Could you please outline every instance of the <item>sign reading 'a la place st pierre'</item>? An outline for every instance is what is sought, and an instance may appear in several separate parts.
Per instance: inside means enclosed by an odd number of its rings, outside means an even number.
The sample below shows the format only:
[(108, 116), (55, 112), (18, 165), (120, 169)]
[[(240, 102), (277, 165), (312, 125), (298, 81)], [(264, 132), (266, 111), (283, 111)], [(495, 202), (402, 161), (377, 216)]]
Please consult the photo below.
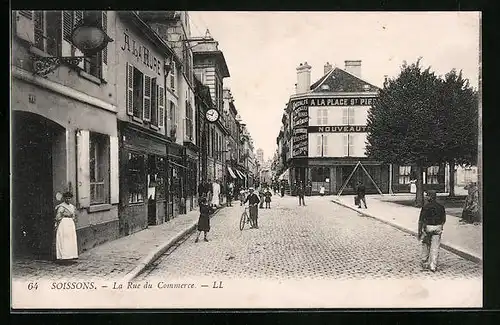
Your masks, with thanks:
[(362, 133), (367, 132), (367, 126), (363, 125), (345, 125), (343, 126), (308, 126), (307, 131), (308, 129), (308, 133)]
[(315, 98), (308, 98), (295, 101), (291, 104), (294, 112), (296, 108), (303, 106), (370, 106), (375, 103), (377, 97), (319, 97)]

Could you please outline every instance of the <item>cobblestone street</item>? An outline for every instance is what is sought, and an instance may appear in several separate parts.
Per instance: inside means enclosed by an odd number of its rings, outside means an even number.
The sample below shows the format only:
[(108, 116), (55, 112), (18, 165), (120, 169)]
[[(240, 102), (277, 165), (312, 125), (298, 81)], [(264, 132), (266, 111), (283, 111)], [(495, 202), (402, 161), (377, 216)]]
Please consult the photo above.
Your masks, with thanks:
[(272, 209), (259, 209), (259, 230), (249, 229), (239, 230), (238, 225), (242, 209), (239, 204), (222, 210), (211, 222), (211, 229), (208, 243), (202, 241), (194, 244), (195, 234), (189, 236), (168, 251), (138, 278), (147, 279), (158, 277), (167, 277), (171, 279), (194, 276), (214, 276), (237, 279), (243, 278), (288, 279), (399, 279), (404, 278), (445, 279), (467, 278), (472, 279), (480, 279), (482, 275), (481, 266), (441, 249), (437, 273), (421, 271), (419, 264), (420, 243), (412, 236), (383, 223), (363, 216), (349, 209), (340, 206), (323, 197), (306, 197), (307, 206), (299, 208), (297, 198), (289, 197), (282, 198), (273, 196)]

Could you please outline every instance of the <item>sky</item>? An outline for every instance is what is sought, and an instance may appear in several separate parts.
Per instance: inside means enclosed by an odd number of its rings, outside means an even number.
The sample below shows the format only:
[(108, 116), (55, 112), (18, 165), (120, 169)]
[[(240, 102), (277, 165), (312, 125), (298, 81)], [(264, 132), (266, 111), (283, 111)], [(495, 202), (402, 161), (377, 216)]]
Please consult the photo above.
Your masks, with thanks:
[(207, 28), (214, 39), (219, 42), (219, 49), (223, 51), (231, 77), (224, 79), (224, 87), (230, 88), (235, 101), (235, 106), (245, 123), (254, 141), (255, 150), (262, 147), (265, 159), (272, 157), (277, 147), (276, 141), (281, 125), (283, 110), (290, 97), (295, 91), (296, 67), (305, 62), (312, 66), (311, 84), (323, 76), (325, 62), (343, 69), (345, 60), (362, 60), (362, 79), (381, 88), (385, 74), (391, 78), (398, 77), (403, 60), (413, 64), (421, 56), (421, 66), (428, 67), (438, 75), (443, 75), (454, 68), (463, 71), (463, 76), (469, 79), (471, 85), (477, 89), (479, 73), (479, 12), (473, 12), (215, 12), (189, 11), (192, 37), (204, 35)]

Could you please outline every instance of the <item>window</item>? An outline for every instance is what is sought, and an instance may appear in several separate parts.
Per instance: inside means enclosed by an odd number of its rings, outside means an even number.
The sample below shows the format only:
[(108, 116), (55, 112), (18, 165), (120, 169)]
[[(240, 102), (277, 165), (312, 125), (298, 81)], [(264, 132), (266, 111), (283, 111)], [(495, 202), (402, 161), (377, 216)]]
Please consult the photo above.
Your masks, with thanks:
[(186, 134), (185, 134), (188, 139), (191, 140), (193, 139), (193, 110), (190, 101), (186, 100), (186, 131), (185, 129)]
[(151, 124), (157, 126), (158, 126), (158, 106), (159, 86), (156, 82), (157, 78), (152, 78), (151, 81)]
[(144, 76), (141, 71), (134, 67), (133, 70), (133, 116), (142, 119), (143, 117), (143, 108), (144, 80)]
[(317, 110), (317, 125), (328, 125), (328, 109), (326, 108), (321, 108)]
[(411, 166), (399, 166), (399, 184), (409, 184), (411, 179)]
[(354, 107), (349, 107), (348, 110), (348, 123), (349, 125), (353, 125), (355, 122), (355, 111)]
[(109, 138), (108, 136), (96, 133), (90, 133), (90, 153), (89, 157), (90, 165), (90, 204), (103, 204), (109, 202), (109, 176), (110, 172), (109, 167)]
[(351, 156), (353, 153), (354, 148), (353, 143), (353, 135), (349, 134), (344, 134), (343, 137), (344, 155), (345, 156)]
[(176, 107), (174, 102), (169, 100), (169, 107), (167, 119), (168, 119), (168, 123), (169, 135), (172, 136), (176, 136), (173, 134), (176, 134), (177, 122), (177, 116)]
[(35, 11), (33, 16), (34, 20), (34, 46), (40, 50), (54, 56), (61, 56), (61, 43), (62, 39), (61, 20), (62, 18), (61, 11)]
[[(104, 50), (91, 57), (84, 59), (84, 71), (89, 74), (97, 78), (102, 79), (103, 63), (107, 65), (107, 47)], [(83, 20), (89, 20), (96, 19), (101, 28), (107, 33), (107, 11), (83, 11)], [(79, 21), (75, 21), (76, 25)]]
[(171, 70), (169, 74), (170, 76), (170, 87), (171, 91), (175, 93), (176, 87), (176, 65), (175, 61), (172, 60), (171, 63)]
[(323, 139), (323, 156), (327, 156), (328, 154), (328, 135), (324, 135), (322, 141)]
[(346, 107), (342, 107), (342, 124), (347, 125), (348, 123), (348, 108)]
[(438, 173), (439, 175), (439, 166), (432, 166), (427, 168), (427, 184), (439, 184)]
[(133, 153), (129, 153), (128, 162), (128, 177), (129, 203), (139, 203), (144, 202), (145, 180), (145, 164), (143, 155)]
[(316, 138), (316, 152), (317, 156), (322, 156), (322, 135), (317, 135)]

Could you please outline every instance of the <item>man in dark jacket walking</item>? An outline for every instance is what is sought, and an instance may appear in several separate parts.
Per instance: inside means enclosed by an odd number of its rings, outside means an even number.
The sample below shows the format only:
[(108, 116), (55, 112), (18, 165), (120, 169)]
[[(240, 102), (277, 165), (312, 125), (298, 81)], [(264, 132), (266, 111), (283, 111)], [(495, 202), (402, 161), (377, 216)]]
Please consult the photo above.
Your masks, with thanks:
[(366, 202), (365, 195), (366, 190), (364, 184), (359, 181), (358, 180), (356, 191), (359, 203), (358, 208), (362, 208), (361, 203), (362, 201), (363, 203), (365, 208), (367, 208)]
[(436, 191), (427, 191), (428, 202), (422, 207), (419, 218), (418, 229), (418, 239), (422, 241), (422, 246), (421, 265), (423, 269), (429, 268), (432, 272), (436, 271), (442, 232), (444, 224), (446, 221), (446, 215), (444, 207), (436, 201)]
[(304, 196), (305, 194), (305, 188), (303, 183), (301, 182), (300, 182), (297, 187), (297, 193), (299, 200), (299, 206), (303, 205), (305, 206)]

